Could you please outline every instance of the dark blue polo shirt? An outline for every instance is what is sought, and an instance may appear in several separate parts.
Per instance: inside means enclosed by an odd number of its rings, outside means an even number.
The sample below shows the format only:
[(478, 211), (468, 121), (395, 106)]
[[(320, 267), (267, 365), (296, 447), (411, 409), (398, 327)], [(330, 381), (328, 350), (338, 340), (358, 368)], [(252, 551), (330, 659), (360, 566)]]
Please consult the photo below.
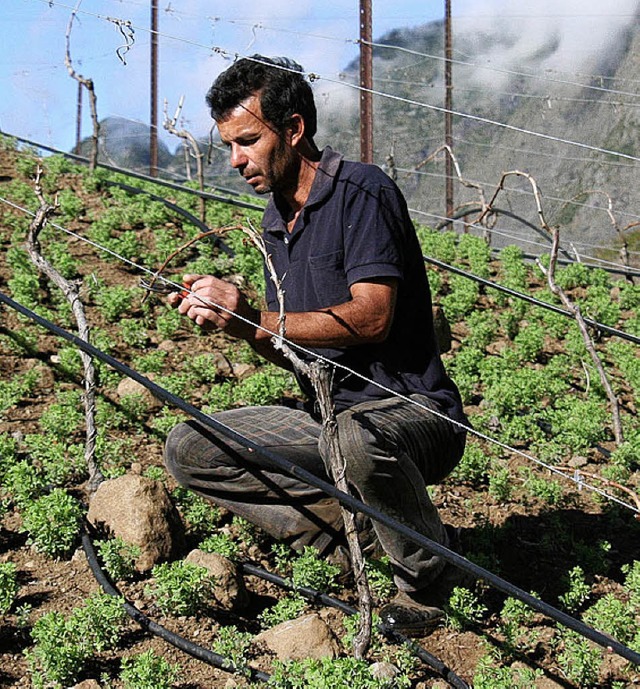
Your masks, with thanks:
[[(290, 208), (276, 195), (272, 196), (262, 220), (265, 242), (285, 291), (286, 312), (305, 312), (341, 304), (351, 299), (350, 286), (357, 282), (377, 278), (398, 278), (398, 293), (393, 322), (388, 338), (382, 343), (331, 349), (315, 349), (319, 354), (351, 369), (395, 392), (403, 394), (421, 393), (435, 400), (443, 412), (458, 421), (465, 422), (458, 390), (444, 370), (438, 351), (433, 328), (431, 297), (420, 246), (402, 194), (393, 181), (377, 166), (347, 161), (338, 152), (325, 148), (308, 200), (299, 215), (292, 233), (286, 231), (286, 219)], [(338, 367), (334, 379), (334, 402), (337, 412), (363, 401), (389, 397), (390, 393)], [(267, 304), (270, 311), (279, 311), (274, 287), (267, 274)], [(313, 391), (307, 380), (299, 378), (300, 386), (313, 399)]]

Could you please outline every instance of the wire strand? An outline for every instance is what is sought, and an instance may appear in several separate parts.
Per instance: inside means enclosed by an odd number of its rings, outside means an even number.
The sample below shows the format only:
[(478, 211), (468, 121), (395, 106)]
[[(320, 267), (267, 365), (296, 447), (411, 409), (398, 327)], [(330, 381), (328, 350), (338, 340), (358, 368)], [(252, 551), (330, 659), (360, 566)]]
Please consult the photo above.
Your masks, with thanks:
[[(640, 515), (640, 509), (608, 493), (597, 487), (568, 475), (558, 469), (531, 455), (467, 426), (467, 425), (450, 418), (444, 414), (425, 405), (376, 381), (368, 378), (362, 374), (342, 364), (333, 361), (280, 335), (208, 299), (197, 297), (208, 305), (234, 317), (246, 324), (259, 329), (272, 337), (280, 340), (297, 351), (356, 377), (365, 382), (373, 385), (384, 392), (403, 400), (440, 418), (447, 421), (487, 442), (492, 443), (512, 454), (518, 455), (568, 480)], [(184, 286), (161, 275), (120, 255), (116, 252), (100, 245), (50, 220), (48, 224), (117, 258), (126, 264), (151, 276), (175, 288), (176, 293), (185, 290)], [(0, 202), (6, 203), (12, 207), (34, 217), (35, 213), (16, 204), (0, 196)], [(192, 290), (186, 289), (192, 295)]]

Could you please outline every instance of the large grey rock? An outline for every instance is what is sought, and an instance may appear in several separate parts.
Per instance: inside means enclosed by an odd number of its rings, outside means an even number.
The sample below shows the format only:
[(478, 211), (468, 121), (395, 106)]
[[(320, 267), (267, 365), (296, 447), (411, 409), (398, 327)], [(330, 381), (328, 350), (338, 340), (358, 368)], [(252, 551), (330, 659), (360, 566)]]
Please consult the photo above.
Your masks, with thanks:
[(142, 572), (148, 570), (156, 564), (169, 559), (177, 553), (184, 538), (184, 526), (164, 486), (160, 482), (141, 476), (128, 474), (117, 478), (105, 481), (100, 485), (91, 500), (88, 513), (88, 519), (95, 527), (105, 529), (109, 535), (122, 538), (125, 542), (140, 547), (141, 554), (136, 561), (136, 569)]
[(284, 622), (256, 636), (254, 642), (263, 644), (281, 660), (300, 660), (306, 658), (318, 659), (324, 657), (334, 658), (338, 655), (339, 649), (338, 644), (329, 627), (317, 614), (313, 613), (296, 619)]
[(246, 589), (244, 581), (235, 564), (228, 559), (217, 553), (207, 553), (196, 548), (188, 554), (185, 560), (191, 563), (205, 568), (215, 579), (214, 593), (216, 600), (221, 607), (230, 610), (240, 610), (246, 607), (249, 601), (249, 595)]

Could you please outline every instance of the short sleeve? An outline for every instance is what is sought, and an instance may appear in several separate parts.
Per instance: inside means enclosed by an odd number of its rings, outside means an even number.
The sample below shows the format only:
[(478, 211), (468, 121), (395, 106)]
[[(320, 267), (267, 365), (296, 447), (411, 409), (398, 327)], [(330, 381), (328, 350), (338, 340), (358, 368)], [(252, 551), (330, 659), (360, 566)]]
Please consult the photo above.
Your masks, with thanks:
[(403, 224), (405, 215), (399, 191), (392, 184), (390, 180), (385, 184), (375, 179), (371, 181), (356, 183), (350, 179), (346, 192), (343, 223), (344, 243), (344, 266), (349, 284), (373, 278), (390, 277), (403, 278)]

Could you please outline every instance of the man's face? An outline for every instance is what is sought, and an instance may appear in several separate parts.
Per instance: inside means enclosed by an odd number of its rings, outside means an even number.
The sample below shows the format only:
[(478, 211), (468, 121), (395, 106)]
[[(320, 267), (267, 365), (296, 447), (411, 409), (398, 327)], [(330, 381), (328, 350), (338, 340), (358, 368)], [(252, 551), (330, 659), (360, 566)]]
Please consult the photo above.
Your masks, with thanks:
[(232, 111), (222, 120), (217, 123), (222, 142), (230, 149), (230, 162), (232, 167), (236, 169), (258, 194), (265, 194), (274, 191), (282, 192), (295, 187), (299, 165), (299, 158), (287, 141), (286, 134), (279, 134), (263, 117), (258, 96), (254, 95), (250, 97)]

